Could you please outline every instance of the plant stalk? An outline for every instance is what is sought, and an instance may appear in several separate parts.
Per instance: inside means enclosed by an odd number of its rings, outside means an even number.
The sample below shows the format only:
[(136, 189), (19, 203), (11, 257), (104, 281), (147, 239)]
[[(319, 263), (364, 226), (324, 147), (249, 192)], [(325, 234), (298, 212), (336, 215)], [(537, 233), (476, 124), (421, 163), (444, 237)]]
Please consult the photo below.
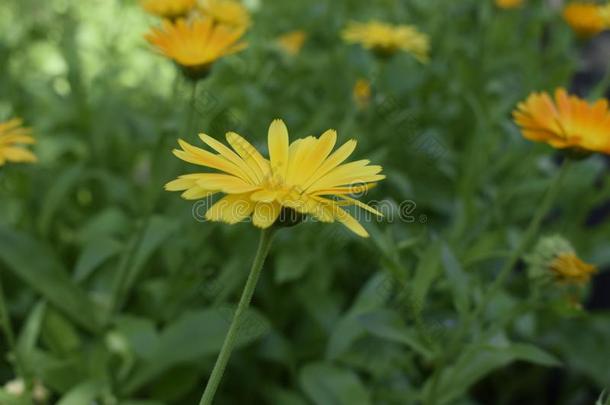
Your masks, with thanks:
[(258, 249), (251, 268), (249, 276), (246, 283), (236, 310), (232, 320), (227, 334), (200, 402), (200, 405), (212, 405), (215, 394), (221, 381), (235, 343), (242, 317), (249, 306), (251, 301), (267, 255), (270, 249), (275, 229), (271, 227), (261, 231)]

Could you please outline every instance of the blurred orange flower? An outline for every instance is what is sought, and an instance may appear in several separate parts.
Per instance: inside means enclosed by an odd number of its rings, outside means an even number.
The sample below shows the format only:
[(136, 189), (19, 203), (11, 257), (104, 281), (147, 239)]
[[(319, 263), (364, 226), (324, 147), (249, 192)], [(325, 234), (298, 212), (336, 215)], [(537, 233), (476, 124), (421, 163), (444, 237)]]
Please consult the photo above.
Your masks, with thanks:
[(610, 113), (607, 99), (599, 100), (592, 104), (576, 96), (569, 95), (564, 88), (558, 88), (555, 93), (554, 101), (548, 93), (533, 93), (523, 102), (519, 104), (513, 114), (514, 120), (521, 128), (523, 136), (527, 139), (540, 142), (545, 142), (556, 148), (571, 148), (577, 151), (586, 152), (598, 152), (610, 154)]
[(186, 16), (195, 6), (196, 0), (141, 0), (142, 7), (149, 13), (163, 18), (174, 19)]
[(248, 45), (244, 42), (239, 42), (245, 31), (245, 27), (235, 28), (220, 24), (215, 24), (212, 19), (204, 18), (188, 22), (184, 19), (180, 19), (174, 23), (166, 20), (161, 28), (153, 28), (151, 32), (144, 37), (164, 55), (174, 61), (183, 68), (189, 77), (196, 79), (206, 75), (214, 62), (225, 56), (243, 50)]

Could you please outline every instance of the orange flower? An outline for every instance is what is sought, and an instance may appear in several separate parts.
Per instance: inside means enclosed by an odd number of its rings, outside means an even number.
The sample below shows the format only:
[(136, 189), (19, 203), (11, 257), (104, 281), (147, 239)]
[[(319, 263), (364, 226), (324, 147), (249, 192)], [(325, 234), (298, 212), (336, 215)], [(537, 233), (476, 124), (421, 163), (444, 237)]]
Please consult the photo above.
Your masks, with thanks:
[(591, 3), (571, 3), (565, 7), (563, 14), (563, 18), (572, 29), (581, 37), (590, 37), (598, 34), (608, 28), (608, 24), (604, 17), (604, 7)]
[(183, 68), (189, 77), (196, 79), (206, 75), (214, 62), (227, 55), (235, 53), (245, 48), (247, 43), (238, 42), (245, 32), (245, 27), (235, 28), (220, 24), (215, 24), (212, 19), (207, 18), (194, 20), (190, 22), (180, 19), (176, 22), (164, 21), (162, 28), (155, 28), (144, 37), (163, 54), (174, 61)]
[(550, 265), (550, 269), (554, 275), (557, 281), (566, 283), (581, 284), (588, 282), (593, 274), (597, 272), (597, 268), (593, 265), (586, 263), (580, 259), (573, 253), (562, 253), (555, 258)]
[(298, 55), (305, 42), (307, 38), (307, 34), (305, 32), (300, 30), (296, 30), (283, 34), (277, 38), (277, 43), (281, 49), (287, 53), (292, 56)]
[(601, 99), (592, 104), (576, 96), (570, 96), (563, 87), (555, 91), (555, 100), (547, 93), (533, 93), (523, 102), (519, 104), (513, 114), (514, 120), (521, 128), (521, 132), (525, 138), (533, 141), (546, 142), (557, 149), (571, 148), (578, 151), (595, 152), (610, 154), (610, 113), (607, 100)]
[(149, 13), (163, 18), (174, 19), (186, 16), (195, 6), (196, 0), (141, 0), (142, 7)]
[(517, 8), (523, 5), (524, 1), (525, 0), (496, 0), (495, 3), (498, 7), (505, 9)]

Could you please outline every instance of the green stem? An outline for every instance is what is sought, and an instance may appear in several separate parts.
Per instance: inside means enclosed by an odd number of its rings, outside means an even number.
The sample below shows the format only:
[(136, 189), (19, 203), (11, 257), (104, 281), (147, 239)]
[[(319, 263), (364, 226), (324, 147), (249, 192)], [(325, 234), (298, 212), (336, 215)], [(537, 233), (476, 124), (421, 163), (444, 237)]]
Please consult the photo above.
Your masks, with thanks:
[(232, 351), (239, 330), (240, 322), (251, 301), (266, 257), (270, 249), (275, 230), (271, 227), (261, 231), (260, 239), (257, 252), (251, 268), (250, 273), (231, 323), (226, 337), (213, 369), (199, 405), (211, 405), (218, 387), (221, 381)]
[(11, 323), (9, 314), (4, 295), (4, 289), (0, 278), (0, 321), (3, 332), (5, 335), (9, 349), (12, 354), (17, 376), (23, 378), (26, 382), (26, 378), (19, 354), (18, 354), (15, 336)]
[(497, 291), (501, 287), (512, 270), (526, 250), (532, 244), (533, 240), (538, 233), (542, 222), (550, 210), (558, 195), (562, 183), (567, 173), (570, 166), (570, 160), (566, 157), (558, 173), (546, 193), (518, 246), (513, 252), (509, 259), (505, 264), (494, 281), (488, 289), (483, 299), (479, 308), (484, 309)]
[(548, 213), (556, 199), (563, 181), (570, 167), (570, 160), (566, 158), (559, 172), (555, 177), (544, 197), (519, 244), (509, 257), (496, 278), (486, 290), (480, 303), (466, 318), (462, 326), (456, 336), (453, 340), (447, 353), (451, 355), (457, 351), (460, 343), (466, 334), (471, 331), (473, 322), (480, 317), (483, 312), (488, 306), (495, 294), (502, 286), (508, 277), (511, 271), (528, 248), (537, 234), (544, 218)]

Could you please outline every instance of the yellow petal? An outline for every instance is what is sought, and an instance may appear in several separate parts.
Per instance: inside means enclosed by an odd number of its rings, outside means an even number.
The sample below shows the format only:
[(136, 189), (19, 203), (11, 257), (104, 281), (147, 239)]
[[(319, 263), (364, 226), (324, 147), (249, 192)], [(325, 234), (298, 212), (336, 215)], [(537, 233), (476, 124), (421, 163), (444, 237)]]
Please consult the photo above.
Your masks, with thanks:
[(349, 140), (327, 158), (319, 167), (314, 173), (308, 181), (303, 185), (305, 189), (309, 188), (313, 184), (322, 177), (339, 165), (344, 161), (352, 154), (356, 147), (357, 143), (355, 140)]
[(255, 192), (251, 195), (251, 199), (254, 201), (260, 202), (264, 202), (268, 203), (273, 202), (276, 198), (278, 194), (278, 192), (277, 191), (269, 190), (260, 190)]
[(209, 146), (217, 152), (223, 157), (232, 163), (239, 168), (242, 175), (241, 177), (249, 180), (253, 183), (260, 181), (256, 175), (256, 174), (240, 156), (234, 152), (229, 148), (220, 142), (213, 138), (205, 134), (199, 134), (200, 139)]
[(214, 154), (200, 148), (195, 147), (180, 139), (178, 141), (183, 150), (174, 150), (173, 153), (179, 158), (190, 163), (208, 167), (222, 171), (241, 178), (245, 181), (250, 181), (247, 177), (243, 179), (243, 174), (237, 166), (223, 157)]
[(251, 201), (248, 194), (237, 194), (225, 196), (208, 209), (205, 215), (206, 220), (224, 222), (231, 224), (237, 223), (249, 217), (254, 209), (255, 203)]
[(209, 190), (219, 190), (228, 194), (239, 194), (257, 190), (259, 186), (250, 184), (239, 178), (231, 175), (211, 173), (207, 173), (203, 174), (200, 174), (196, 185)]
[(288, 131), (285, 124), (282, 120), (276, 119), (270, 125), (268, 133), (268, 145), (271, 165), (273, 172), (280, 176), (281, 178), (285, 178), (288, 165), (289, 151), (289, 140)]
[(2, 149), (2, 153), (5, 159), (9, 161), (18, 162), (36, 162), (37, 160), (36, 156), (28, 150), (22, 148), (16, 147), (7, 147)]
[(267, 228), (272, 225), (277, 219), (281, 211), (281, 206), (278, 202), (268, 203), (264, 203), (260, 202), (256, 204), (253, 215), (253, 224), (260, 228)]
[(226, 137), (227, 141), (244, 161), (261, 182), (269, 173), (269, 163), (249, 142), (239, 135), (233, 132), (227, 132)]

